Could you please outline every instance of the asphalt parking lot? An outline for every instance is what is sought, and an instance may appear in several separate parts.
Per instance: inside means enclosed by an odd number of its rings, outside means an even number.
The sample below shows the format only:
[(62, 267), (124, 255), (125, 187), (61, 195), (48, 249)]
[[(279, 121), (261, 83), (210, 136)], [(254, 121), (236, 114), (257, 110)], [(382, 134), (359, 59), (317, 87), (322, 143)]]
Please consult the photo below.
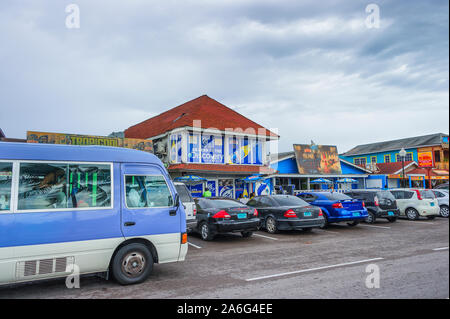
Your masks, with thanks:
[[(14, 286), (0, 287), (0, 298), (187, 298), (405, 298), (449, 298), (449, 219), (438, 218), (434, 220), (409, 221), (401, 219), (395, 223), (380, 220), (374, 225), (362, 224), (351, 228), (345, 224), (332, 225), (326, 230), (315, 229), (311, 232), (293, 231), (270, 235), (262, 231), (257, 232), (250, 238), (243, 238), (238, 234), (219, 235), (213, 242), (203, 242), (197, 234), (189, 237), (190, 248), (185, 262), (179, 263), (155, 265), (153, 275), (143, 284), (124, 287), (95, 276), (82, 277), (80, 289), (67, 289), (64, 279), (22, 284)], [(375, 266), (379, 271), (379, 287), (368, 288), (366, 283)]]

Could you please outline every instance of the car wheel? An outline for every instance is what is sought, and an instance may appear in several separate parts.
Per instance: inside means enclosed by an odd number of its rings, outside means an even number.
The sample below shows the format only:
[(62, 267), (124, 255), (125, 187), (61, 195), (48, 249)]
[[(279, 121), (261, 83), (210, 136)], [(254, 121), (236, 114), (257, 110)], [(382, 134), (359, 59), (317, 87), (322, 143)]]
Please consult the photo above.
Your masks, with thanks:
[(405, 213), (407, 218), (410, 220), (415, 220), (419, 219), (419, 214), (417, 210), (413, 208), (408, 208)]
[(360, 222), (358, 221), (352, 221), (354, 222), (350, 222), (346, 223), (349, 224), (347, 225), (353, 227), (358, 225)]
[(320, 229), (325, 229), (329, 226), (328, 217), (326, 213), (324, 211), (323, 213), (324, 223), (323, 222), (322, 226), (320, 226)]
[(449, 207), (445, 205), (441, 205), (443, 206), (440, 206), (440, 213), (441, 217), (443, 217), (448, 218), (449, 216)]
[(200, 227), (200, 233), (202, 240), (207, 241), (211, 241), (214, 237), (209, 226), (205, 221)]
[(146, 280), (152, 272), (153, 266), (153, 257), (150, 251), (144, 244), (138, 243), (133, 243), (120, 248), (114, 257), (112, 264), (112, 275), (117, 282), (122, 285), (127, 285), (140, 283)]
[(391, 217), (386, 219), (391, 223), (393, 223), (397, 221), (397, 217)]
[(376, 222), (376, 217), (374, 213), (370, 212), (368, 212), (368, 216), (365, 220), (366, 223), (372, 224)]
[(269, 216), (269, 218), (268, 216), (265, 223), (265, 227), (266, 231), (272, 234), (275, 234), (278, 230), (277, 231), (276, 221), (273, 217)]
[(241, 232), (242, 237), (247, 238), (251, 237), (253, 234), (253, 232), (249, 231), (245, 231)]

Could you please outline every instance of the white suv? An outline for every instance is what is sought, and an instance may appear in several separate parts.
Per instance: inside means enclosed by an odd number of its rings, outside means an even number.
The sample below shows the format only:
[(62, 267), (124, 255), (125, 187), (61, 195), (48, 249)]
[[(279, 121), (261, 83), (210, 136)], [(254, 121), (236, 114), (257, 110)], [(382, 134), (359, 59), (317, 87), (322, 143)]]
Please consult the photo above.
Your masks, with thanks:
[(400, 216), (406, 216), (410, 220), (417, 220), (421, 216), (426, 217), (429, 219), (434, 219), (435, 217), (440, 215), (440, 208), (437, 199), (435, 195), (432, 190), (418, 189), (393, 189), (395, 190), (390, 190), (396, 199), (398, 207), (400, 211)]

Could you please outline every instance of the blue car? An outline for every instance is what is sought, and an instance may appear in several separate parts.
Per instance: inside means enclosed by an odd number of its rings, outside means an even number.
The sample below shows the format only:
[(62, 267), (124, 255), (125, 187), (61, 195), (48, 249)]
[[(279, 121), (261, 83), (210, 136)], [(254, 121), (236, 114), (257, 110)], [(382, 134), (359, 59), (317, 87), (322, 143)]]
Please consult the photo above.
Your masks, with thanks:
[(310, 204), (321, 208), (324, 214), (325, 222), (324, 227), (331, 223), (346, 222), (350, 226), (355, 226), (368, 217), (368, 212), (363, 201), (352, 198), (344, 194), (335, 192), (304, 192), (297, 195), (297, 196)]

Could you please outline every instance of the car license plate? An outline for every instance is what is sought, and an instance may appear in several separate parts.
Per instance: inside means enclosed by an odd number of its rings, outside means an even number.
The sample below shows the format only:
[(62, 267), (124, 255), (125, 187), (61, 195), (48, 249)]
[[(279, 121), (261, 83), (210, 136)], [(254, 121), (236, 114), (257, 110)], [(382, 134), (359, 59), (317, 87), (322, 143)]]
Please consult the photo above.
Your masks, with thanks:
[(237, 215), (238, 219), (242, 219), (247, 218), (247, 214), (245, 213), (240, 213), (238, 214)]
[(394, 216), (394, 212), (388, 212), (389, 217), (390, 216)]
[(356, 217), (360, 216), (360, 213), (356, 212), (355, 213), (354, 211), (353, 216)]
[(311, 217), (312, 215), (312, 213), (310, 212), (304, 212), (304, 217)]

